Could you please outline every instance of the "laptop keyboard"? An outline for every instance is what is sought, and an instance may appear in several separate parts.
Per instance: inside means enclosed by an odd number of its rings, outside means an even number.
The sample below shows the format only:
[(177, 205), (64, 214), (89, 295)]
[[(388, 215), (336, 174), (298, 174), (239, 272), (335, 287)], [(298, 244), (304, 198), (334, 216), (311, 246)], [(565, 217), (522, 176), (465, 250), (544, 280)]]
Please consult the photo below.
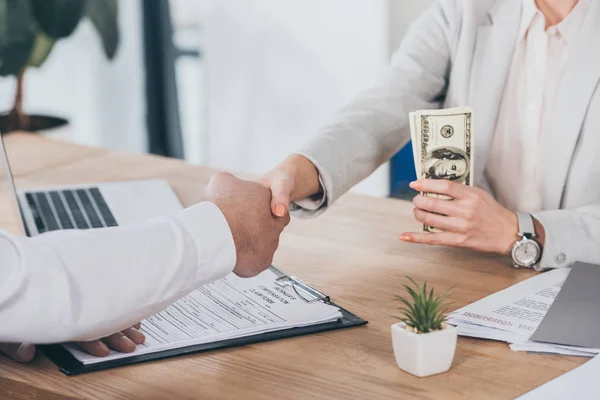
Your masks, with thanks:
[(97, 187), (67, 190), (26, 192), (25, 197), (33, 216), (34, 222), (39, 233), (67, 229), (86, 229), (118, 226), (118, 224), (98, 188)]

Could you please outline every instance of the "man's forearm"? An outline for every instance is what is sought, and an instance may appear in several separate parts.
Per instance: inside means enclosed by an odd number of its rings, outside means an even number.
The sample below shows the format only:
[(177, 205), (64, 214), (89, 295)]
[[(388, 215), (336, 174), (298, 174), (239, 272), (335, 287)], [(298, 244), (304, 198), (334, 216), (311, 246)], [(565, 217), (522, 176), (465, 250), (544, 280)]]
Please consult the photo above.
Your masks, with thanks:
[(204, 203), (171, 215), (133, 226), (85, 231), (60, 231), (42, 235), (32, 239), (1, 234), (0, 243), (4, 253), (0, 255), (0, 264), (5, 263), (3, 271), (10, 274), (0, 284), (0, 342), (19, 342), (44, 343), (94, 339), (119, 331), (164, 308), (198, 286), (228, 274), (235, 265), (235, 248), (227, 222), (217, 207), (210, 203)]

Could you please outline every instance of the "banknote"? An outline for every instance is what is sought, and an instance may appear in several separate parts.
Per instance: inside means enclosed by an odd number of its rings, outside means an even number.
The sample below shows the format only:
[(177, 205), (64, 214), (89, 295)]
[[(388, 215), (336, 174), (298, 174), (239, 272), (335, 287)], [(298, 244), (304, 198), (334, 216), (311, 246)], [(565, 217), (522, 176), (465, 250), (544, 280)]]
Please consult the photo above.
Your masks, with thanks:
[[(472, 107), (458, 107), (454, 108), (430, 110), (418, 110), (409, 114), (409, 118), (416, 173), (419, 179), (448, 179), (466, 185), (473, 186), (472, 172), (474, 168), (474, 146), (473, 125), (474, 113)], [(433, 193), (423, 193), (424, 196), (432, 196), (446, 200), (453, 200), (451, 197)], [(438, 232), (438, 229), (424, 225), (424, 230), (430, 232)]]

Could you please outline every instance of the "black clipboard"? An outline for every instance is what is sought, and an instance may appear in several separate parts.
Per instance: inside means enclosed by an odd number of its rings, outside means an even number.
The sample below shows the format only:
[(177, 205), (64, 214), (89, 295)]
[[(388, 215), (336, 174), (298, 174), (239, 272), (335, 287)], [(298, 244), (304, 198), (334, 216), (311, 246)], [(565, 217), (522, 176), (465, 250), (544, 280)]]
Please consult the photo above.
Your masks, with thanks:
[(38, 346), (44, 355), (57, 365), (64, 374), (71, 376), (151, 361), (227, 348), (247, 345), (274, 340), (324, 332), (364, 325), (368, 322), (331, 302), (329, 296), (293, 276), (287, 276), (275, 267), (270, 268), (278, 277), (276, 282), (282, 286), (292, 287), (297, 294), (307, 302), (320, 301), (339, 308), (343, 316), (337, 321), (281, 330), (214, 342), (187, 346), (182, 348), (164, 350), (157, 352), (137, 355), (133, 354), (129, 357), (86, 365), (77, 360), (66, 348), (59, 344)]

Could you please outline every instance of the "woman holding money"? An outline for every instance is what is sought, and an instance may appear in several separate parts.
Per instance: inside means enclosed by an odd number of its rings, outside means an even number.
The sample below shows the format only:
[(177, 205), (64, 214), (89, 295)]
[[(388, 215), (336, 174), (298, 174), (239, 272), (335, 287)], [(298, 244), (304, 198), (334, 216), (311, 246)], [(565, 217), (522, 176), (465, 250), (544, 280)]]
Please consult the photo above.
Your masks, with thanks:
[[(597, 155), (600, 148), (600, 92), (600, 2), (569, 0), (470, 0), (466, 1), (437, 1), (412, 25), (386, 73), (376, 86), (360, 94), (333, 119), (307, 147), (288, 158), (260, 180), (271, 189), (273, 214), (283, 216), (290, 210), (302, 216), (317, 216), (340, 196), (388, 160), (409, 141), (411, 128), (418, 180), (410, 186), (421, 193), (414, 198), (414, 217), (433, 232), (404, 232), (400, 238), (405, 242), (463, 247), (475, 250), (510, 255), (515, 266), (540, 269), (566, 267), (576, 260), (600, 264), (600, 187), (597, 183), (600, 171)], [(472, 105), (477, 116), (473, 123), (473, 115), (455, 108)]]

